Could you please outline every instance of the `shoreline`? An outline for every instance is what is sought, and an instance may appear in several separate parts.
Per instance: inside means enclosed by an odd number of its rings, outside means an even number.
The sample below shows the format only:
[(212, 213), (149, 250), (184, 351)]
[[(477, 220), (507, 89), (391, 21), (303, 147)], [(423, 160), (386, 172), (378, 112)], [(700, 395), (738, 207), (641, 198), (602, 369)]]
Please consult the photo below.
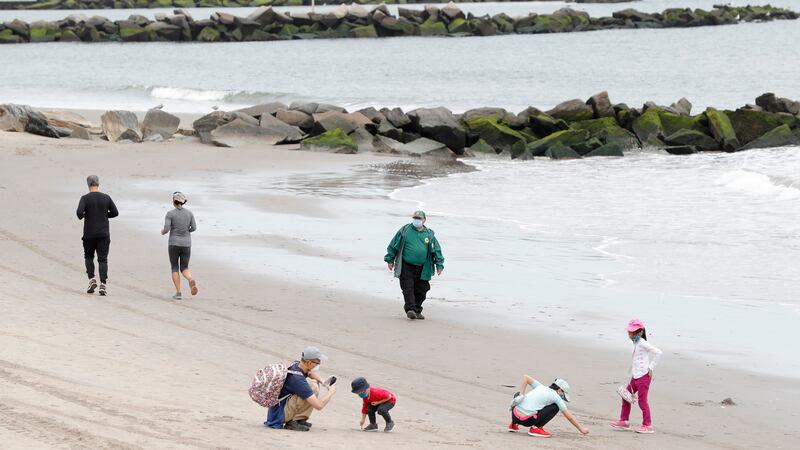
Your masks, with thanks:
[[(546, 448), (629, 448), (642, 442), (635, 434), (612, 432), (606, 425), (619, 409), (615, 389), (630, 353), (621, 335), (619, 352), (596, 349), (588, 336), (579, 339), (503, 329), (484, 319), (478, 326), (459, 321), (466, 315), (455, 311), (452, 320), (432, 301), (430, 321), (411, 324), (398, 313), (398, 306), (316, 284), (288, 283), (268, 275), (252, 278), (203, 256), (205, 220), (201, 215), (192, 267), (200, 283), (201, 295), (179, 304), (166, 300), (170, 292), (164, 240), (156, 240), (156, 222), (148, 233), (126, 224), (124, 215), (112, 224), (111, 285), (109, 298), (88, 297), (80, 291), (84, 282), (78, 239), (80, 223), (35, 219), (54, 216), (52, 209), (29, 208), (43, 199), (63, 205), (56, 208), (58, 216), (70, 217), (86, 171), (100, 171), (104, 190), (112, 194), (125, 215), (125, 204), (139, 194), (116, 181), (125, 178), (159, 181), (179, 173), (204, 177), (240, 172), (241, 163), (278, 174), (351, 167), (361, 156), (321, 155), (317, 160), (275, 148), (264, 158), (264, 149), (246, 148), (232, 152), (183, 142), (164, 152), (165, 145), (115, 146), (105, 142), (54, 141), (33, 136), (0, 133), (0, 198), (29, 221), (5, 215), (0, 221), (0, 248), (7, 257), (0, 265), (0, 300), (4, 308), (2, 337), (9, 351), (0, 364), (0, 376), (17, 381), (4, 392), (2, 416), (23, 431), (37, 424), (49, 424), (44, 431), (21, 433), (0, 429), (0, 434), (9, 445), (48, 446), (80, 440), (84, 446), (258, 448), (265, 439), (290, 447), (308, 446), (308, 438), (327, 448), (379, 445), (388, 448), (449, 448), (454, 445), (482, 448), (529, 448), (530, 439), (504, 432), (507, 401), (521, 373), (529, 373), (544, 380), (561, 375), (569, 380), (576, 394), (572, 406), (592, 433), (581, 438), (563, 419), (555, 418), (550, 428), (555, 438), (539, 444)], [(798, 437), (794, 406), (800, 398), (800, 382), (710, 366), (665, 349), (665, 357), (658, 370), (652, 400), (658, 434), (646, 437), (651, 448), (789, 448)], [(361, 375), (398, 393), (397, 432), (385, 437), (356, 432), (358, 401), (343, 388), (324, 412), (314, 414), (315, 430), (303, 435), (266, 430), (259, 424), (265, 414), (245, 396), (250, 375), (263, 363), (290, 358), (307, 343), (319, 345), (331, 358), (322, 373), (339, 375), (342, 383)], [(136, 374), (136, 383), (119, 383), (119, 372)], [(738, 405), (721, 409), (717, 402), (731, 396)], [(743, 422), (762, 431), (758, 437), (741, 429)]]

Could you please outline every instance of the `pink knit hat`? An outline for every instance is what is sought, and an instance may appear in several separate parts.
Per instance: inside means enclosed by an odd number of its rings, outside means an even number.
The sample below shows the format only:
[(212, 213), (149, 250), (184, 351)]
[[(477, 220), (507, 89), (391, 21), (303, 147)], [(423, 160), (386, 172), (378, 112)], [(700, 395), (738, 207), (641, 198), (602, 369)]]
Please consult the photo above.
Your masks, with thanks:
[(633, 319), (629, 321), (629, 322), (626, 329), (628, 332), (632, 332), (636, 331), (640, 329), (644, 329), (645, 327), (644, 323), (641, 320), (637, 319)]

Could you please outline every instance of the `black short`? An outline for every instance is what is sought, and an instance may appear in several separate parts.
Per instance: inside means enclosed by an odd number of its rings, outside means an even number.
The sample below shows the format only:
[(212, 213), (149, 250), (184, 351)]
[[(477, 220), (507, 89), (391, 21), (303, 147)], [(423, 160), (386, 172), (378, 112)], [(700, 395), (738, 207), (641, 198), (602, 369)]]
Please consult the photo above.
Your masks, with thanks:
[(168, 246), (168, 250), (171, 267), (172, 272), (182, 272), (188, 269), (191, 255), (191, 247), (173, 246), (173, 245)]

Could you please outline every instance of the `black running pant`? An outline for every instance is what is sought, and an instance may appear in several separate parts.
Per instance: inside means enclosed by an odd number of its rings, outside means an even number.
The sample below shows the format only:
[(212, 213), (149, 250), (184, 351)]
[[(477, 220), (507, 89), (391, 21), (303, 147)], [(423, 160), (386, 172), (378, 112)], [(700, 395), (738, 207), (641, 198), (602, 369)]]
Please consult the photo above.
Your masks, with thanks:
[(99, 269), (100, 282), (105, 283), (107, 279), (108, 269), (108, 256), (110, 244), (110, 237), (92, 238), (85, 238), (84, 236), (83, 241), (84, 254), (86, 271), (89, 279), (95, 278), (95, 274), (94, 255), (97, 254)]
[(405, 303), (404, 307), (406, 312), (413, 311), (417, 313), (421, 313), (423, 309), (422, 304), (425, 301), (427, 293), (430, 289), (430, 282), (421, 279), (423, 267), (409, 264), (403, 261), (399, 280)]
[(370, 405), (367, 406), (367, 413), (369, 418), (370, 424), (376, 424), (376, 413), (382, 416), (387, 423), (392, 422), (392, 421), (389, 411), (396, 405), (389, 402), (385, 402), (381, 404), (376, 406)]
[(182, 272), (188, 269), (191, 252), (191, 247), (176, 246), (170, 245), (168, 247), (169, 258), (172, 272)]
[(556, 416), (559, 411), (557, 404), (552, 404), (543, 408), (535, 414), (524, 420), (519, 419), (512, 410), (512, 423), (528, 427), (543, 427)]

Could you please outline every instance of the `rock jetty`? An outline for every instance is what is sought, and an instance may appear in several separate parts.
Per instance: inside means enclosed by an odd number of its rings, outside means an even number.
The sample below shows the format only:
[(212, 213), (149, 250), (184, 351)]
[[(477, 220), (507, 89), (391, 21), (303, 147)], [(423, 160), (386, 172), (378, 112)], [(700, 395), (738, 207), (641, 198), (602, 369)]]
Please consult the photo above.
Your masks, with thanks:
[(798, 13), (788, 9), (766, 6), (752, 6), (738, 7), (718, 5), (711, 10), (672, 8), (653, 14), (627, 9), (613, 13), (611, 17), (592, 18), (585, 12), (563, 8), (551, 14), (532, 14), (522, 17), (511, 17), (503, 13), (478, 17), (462, 11), (452, 2), (441, 8), (429, 4), (422, 10), (399, 8), (397, 16), (392, 15), (384, 4), (369, 10), (360, 5), (340, 6), (329, 12), (321, 13), (299, 12), (279, 12), (268, 6), (261, 6), (245, 18), (222, 12), (215, 12), (207, 19), (195, 20), (186, 10), (176, 9), (172, 15), (156, 14), (153, 20), (141, 15), (131, 15), (128, 19), (112, 21), (104, 17), (73, 14), (60, 21), (38, 21), (27, 23), (18, 19), (0, 24), (0, 43), (77, 42), (154, 42), (158, 41), (181, 42), (227, 42), (341, 38), (367, 38), (413, 36), (482, 36), (573, 32), (616, 29), (667, 28), (724, 25), (746, 22), (798, 19)]
[(722, 110), (709, 107), (693, 116), (691, 103), (685, 97), (668, 106), (648, 102), (638, 109), (611, 102), (605, 91), (584, 100), (577, 99), (564, 102), (547, 111), (531, 107), (516, 113), (500, 108), (486, 107), (455, 114), (443, 107), (414, 109), (406, 112), (399, 108), (366, 108), (350, 112), (339, 106), (320, 103), (267, 103), (235, 111), (214, 111), (196, 120), (191, 130), (180, 130), (178, 117), (160, 110), (149, 110), (141, 125), (136, 115), (127, 111), (109, 111), (102, 115), (102, 123), (99, 128), (73, 113), (43, 113), (26, 106), (8, 104), (0, 105), (0, 130), (26, 132), (54, 138), (73, 137), (121, 142), (159, 141), (179, 136), (195, 136), (203, 143), (223, 147), (234, 147), (245, 144), (265, 145), (298, 144), (301, 150), (343, 153), (362, 153), (369, 152), (418, 157), (454, 158), (484, 154), (523, 160), (539, 157), (563, 159), (603, 156), (618, 157), (641, 148), (658, 149), (677, 155), (705, 152), (734, 152), (751, 149), (800, 145), (800, 102), (766, 93), (756, 98), (755, 102), (734, 110)]

